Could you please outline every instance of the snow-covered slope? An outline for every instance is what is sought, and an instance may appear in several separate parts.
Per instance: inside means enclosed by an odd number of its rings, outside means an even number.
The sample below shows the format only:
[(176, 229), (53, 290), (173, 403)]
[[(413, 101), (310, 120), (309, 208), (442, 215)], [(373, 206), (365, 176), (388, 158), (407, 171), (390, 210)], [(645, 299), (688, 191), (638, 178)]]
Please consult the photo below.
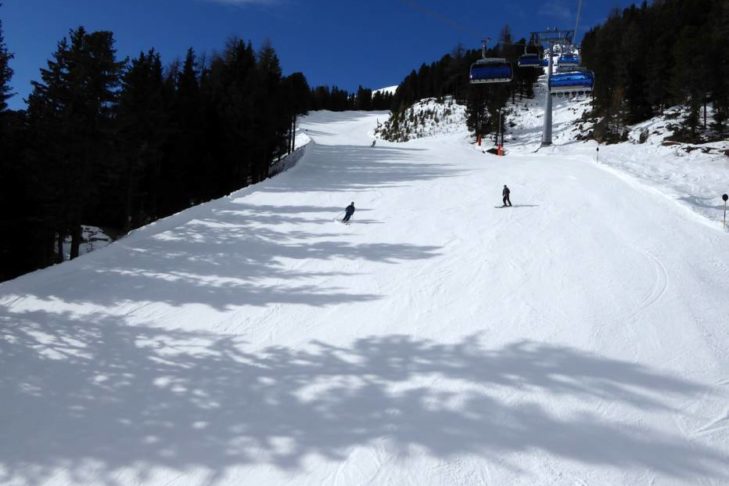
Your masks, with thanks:
[[(498, 158), (474, 149), (464, 131), (402, 143), (369, 145), (379, 113), (313, 113), (301, 124), (312, 141), (296, 167), (270, 180), (148, 226), (95, 253), (0, 285), (0, 484), (218, 485), (693, 484), (729, 484), (729, 238), (719, 225), (690, 212), (667, 196), (595, 163), (592, 145), (569, 143), (563, 122), (572, 106), (557, 106), (555, 147), (533, 153), (538, 128), (526, 126), (510, 144), (508, 157)], [(358, 207), (350, 226), (334, 221), (352, 200)], [(498, 208), (503, 184), (510, 186), (514, 208)]]
[[(555, 156), (580, 156), (594, 161), (606, 170), (612, 170), (615, 175), (645, 188), (651, 188), (680, 205), (713, 221), (719, 225), (723, 218), (724, 206), (720, 196), (729, 192), (729, 140), (698, 145), (679, 143), (664, 145), (665, 141), (671, 139), (672, 126), (681, 121), (674, 113), (629, 127), (629, 142), (598, 146), (596, 142), (582, 143), (575, 142), (576, 137), (592, 128), (590, 124), (577, 122), (590, 107), (587, 99), (570, 100), (562, 98), (554, 98), (554, 147), (545, 151)], [(541, 139), (543, 120), (543, 98), (542, 87), (537, 90), (537, 98), (519, 103), (514, 107), (516, 127), (510, 134), (513, 150), (521, 152), (538, 149)]]
[(453, 133), (461, 133), (465, 125), (466, 115), (465, 107), (456, 103), (452, 96), (448, 96), (441, 99), (431, 98), (420, 100), (399, 114), (394, 115), (377, 126), (375, 134), (378, 138), (392, 141), (403, 142), (415, 139)]

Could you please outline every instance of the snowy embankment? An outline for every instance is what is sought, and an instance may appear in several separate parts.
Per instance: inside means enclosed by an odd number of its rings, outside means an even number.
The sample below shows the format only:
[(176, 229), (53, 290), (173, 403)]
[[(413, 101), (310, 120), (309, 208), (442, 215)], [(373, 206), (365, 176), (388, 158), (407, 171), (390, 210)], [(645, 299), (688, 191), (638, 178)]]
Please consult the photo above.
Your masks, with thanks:
[[(727, 484), (729, 480), (729, 325), (729, 237), (714, 224), (707, 225), (664, 196), (618, 177), (594, 163), (589, 144), (568, 142), (568, 105), (556, 108), (555, 147), (533, 154), (536, 127), (517, 132), (504, 159), (476, 151), (464, 131), (401, 143), (371, 142), (376, 123), (385, 113), (312, 113), (301, 124), (313, 142), (296, 166), (274, 178), (150, 225), (98, 252), (0, 285), (0, 483), (10, 485), (260, 485), (651, 484)], [(350, 227), (334, 221), (352, 200), (358, 207)], [(514, 208), (499, 208), (502, 184), (511, 186)]]
[[(714, 222), (722, 222), (724, 215), (724, 204), (720, 196), (729, 192), (729, 140), (703, 144), (669, 143), (673, 126), (681, 124), (684, 113), (676, 108), (667, 111), (666, 115), (629, 127), (629, 140), (623, 143), (599, 146), (596, 142), (579, 142), (576, 137), (591, 128), (589, 123), (579, 122), (590, 107), (589, 100), (583, 97), (574, 99), (555, 97), (553, 103), (554, 146), (545, 150), (554, 155), (580, 155), (593, 160), (606, 169), (617, 169), (616, 175), (654, 189)], [(447, 98), (441, 103), (432, 98), (416, 103), (406, 111), (399, 128), (407, 139), (412, 139), (459, 132), (465, 124), (466, 111), (463, 106), (453, 104), (452, 99)], [(544, 86), (537, 86), (535, 99), (521, 100), (508, 105), (510, 112), (509, 120), (515, 125), (507, 128), (506, 148), (521, 153), (536, 151), (541, 142), (543, 123)], [(492, 142), (486, 139), (485, 146)]]
[[(633, 127), (631, 134), (631, 142), (601, 147), (599, 155), (600, 162), (629, 175), (643, 183), (659, 190), (668, 196), (713, 221), (723, 221), (724, 205), (720, 195), (729, 193), (729, 145), (729, 141), (714, 142), (700, 145), (681, 143), (663, 145), (663, 141), (668, 135), (664, 118), (662, 117)], [(646, 142), (640, 144), (637, 139), (644, 130), (651, 134)]]
[(442, 99), (428, 98), (420, 101), (408, 108), (400, 115), (386, 120), (382, 123), (378, 122), (375, 134), (379, 139), (384, 139), (393, 141), (404, 142), (415, 139), (462, 132), (465, 122), (466, 111), (464, 106), (457, 104), (451, 95)]
[[(681, 124), (681, 117), (676, 110), (668, 110), (670, 114), (630, 127), (628, 142), (609, 145), (599, 145), (594, 142), (578, 142), (574, 140), (581, 131), (579, 126), (589, 129), (588, 123), (576, 123), (589, 108), (589, 100), (576, 101), (562, 98), (554, 98), (554, 106), (555, 146), (547, 150), (552, 154), (569, 156), (576, 155), (588, 157), (607, 169), (617, 169), (614, 174), (658, 191), (673, 200), (714, 222), (721, 223), (723, 218), (724, 205), (720, 195), (729, 193), (729, 141), (716, 142), (700, 145), (681, 143), (663, 145), (670, 137), (672, 124)], [(540, 143), (543, 123), (543, 91), (538, 89), (537, 98), (520, 103), (514, 107), (516, 127), (511, 134), (517, 143), (516, 150), (536, 150)]]
[(295, 150), (273, 164), (269, 168), (269, 177), (275, 176), (294, 167), (301, 159), (305, 154), (307, 146), (311, 143), (311, 139), (302, 128), (298, 128), (296, 133), (295, 140)]
[[(587, 98), (569, 99), (553, 98), (554, 147), (545, 150), (553, 154), (580, 155), (593, 160), (606, 169), (617, 169), (614, 174), (656, 190), (714, 222), (723, 222), (724, 206), (721, 196), (729, 193), (729, 140), (702, 144), (664, 143), (671, 138), (672, 126), (681, 124), (683, 114), (679, 109), (668, 110), (667, 115), (630, 127), (629, 141), (611, 145), (599, 145), (594, 142), (576, 142), (577, 136), (590, 129), (589, 124), (577, 122), (590, 107)], [(417, 103), (405, 111), (399, 128), (408, 140), (462, 131), (466, 121), (465, 107), (455, 104), (447, 97), (443, 103), (431, 98)], [(507, 128), (506, 148), (520, 153), (536, 151), (541, 142), (543, 122), (544, 86), (538, 86), (534, 100), (521, 100), (509, 105), (510, 114), (509, 119), (515, 126)]]

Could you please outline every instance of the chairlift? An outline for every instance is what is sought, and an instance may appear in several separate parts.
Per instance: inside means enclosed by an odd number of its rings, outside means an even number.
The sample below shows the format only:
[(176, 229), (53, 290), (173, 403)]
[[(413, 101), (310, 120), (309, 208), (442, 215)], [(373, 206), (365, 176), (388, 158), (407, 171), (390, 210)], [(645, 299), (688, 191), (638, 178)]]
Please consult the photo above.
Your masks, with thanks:
[(482, 41), (482, 58), (473, 63), (470, 68), (469, 75), (469, 80), (471, 84), (506, 83), (511, 82), (513, 78), (513, 72), (512, 65), (504, 58), (492, 58), (486, 57), (486, 46), (489, 39), (488, 38)]
[(592, 92), (594, 84), (594, 72), (582, 69), (568, 72), (563, 72), (552, 74), (549, 79), (549, 90), (552, 95), (558, 95), (562, 94), (569, 95), (585, 95)]
[[(517, 64), (519, 68), (533, 68), (542, 69), (542, 58), (539, 54), (539, 47), (534, 40), (533, 35), (528, 44), (526, 41), (524, 44), (524, 51), (522, 55), (518, 58)], [(528, 49), (528, 45), (533, 45), (537, 49), (537, 53), (529, 53), (527, 49)]]
[(571, 65), (555, 64), (553, 70), (554, 73), (567, 73), (582, 69), (580, 68), (582, 67)]
[(518, 68), (542, 68), (542, 58), (537, 54), (526, 53), (522, 55), (518, 58)]
[(513, 77), (513, 70), (511, 64), (503, 58), (481, 58), (471, 65), (469, 79), (471, 84), (502, 83), (507, 83), (512, 81)]
[(578, 55), (574, 53), (569, 53), (565, 52), (560, 55), (558, 59), (558, 65), (561, 67), (572, 67), (579, 66), (580, 62), (580, 59)]

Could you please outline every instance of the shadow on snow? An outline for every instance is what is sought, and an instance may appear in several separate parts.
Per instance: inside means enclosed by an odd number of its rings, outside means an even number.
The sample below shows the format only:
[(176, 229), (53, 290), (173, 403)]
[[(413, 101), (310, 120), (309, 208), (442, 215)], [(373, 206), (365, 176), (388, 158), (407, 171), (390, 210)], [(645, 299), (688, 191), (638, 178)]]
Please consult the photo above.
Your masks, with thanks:
[[(206, 207), (194, 208), (186, 219), (164, 231), (152, 232), (146, 237), (120, 241), (107, 249), (51, 269), (43, 285), (29, 285), (21, 294), (47, 301), (54, 298), (69, 303), (90, 303), (107, 306), (127, 302), (163, 302), (175, 306), (196, 303), (219, 309), (228, 309), (238, 306), (261, 306), (284, 303), (322, 306), (375, 300), (380, 296), (352, 291), (352, 285), (345, 288), (328, 286), (321, 283), (321, 277), (342, 276), (356, 277), (356, 273), (344, 270), (341, 262), (367, 261), (394, 264), (405, 261), (431, 258), (438, 255), (438, 246), (391, 243), (353, 243), (342, 239), (342, 226), (333, 220), (343, 211), (338, 207), (298, 206), (285, 205), (277, 206), (247, 204), (244, 199), (221, 199)], [(81, 265), (82, 271), (66, 275), (72, 265)], [(377, 221), (367, 219), (358, 223), (373, 224)], [(368, 208), (363, 208), (356, 214), (367, 214)], [(322, 224), (330, 225), (331, 230), (323, 229)]]
[[(573, 348), (525, 341), (490, 350), (479, 336), (470, 336), (455, 344), (443, 344), (401, 335), (361, 338), (346, 347), (311, 341), (304, 350), (277, 346), (253, 350), (240, 338), (126, 325), (119, 321), (85, 320), (36, 312), (1, 317), (0, 362), (0, 393), (4, 441), (0, 445), (0, 481), (43, 482), (58, 468), (69, 470), (74, 481), (116, 484), (115, 474), (128, 467), (141, 482), (158, 466), (183, 472), (202, 467), (211, 482), (223, 477), (228, 468), (244, 465), (267, 465), (294, 473), (302, 470), (305, 457), (313, 454), (335, 461), (346, 460), (348, 447), (383, 443), (403, 457), (423, 453), (440, 459), (466, 454), (497, 458), (516, 470), (519, 464), (509, 464), (509, 454), (537, 450), (587, 465), (645, 469), (684, 480), (702, 477), (727, 479), (727, 457), (716, 451), (644, 425), (609, 420), (589, 410), (590, 401), (608, 401), (649, 413), (670, 413), (664, 398), (692, 396), (711, 391), (697, 384), (635, 364), (588, 353)], [(581, 413), (557, 416), (528, 397), (532, 393), (585, 405)], [(498, 396), (509, 395), (508, 403)]]

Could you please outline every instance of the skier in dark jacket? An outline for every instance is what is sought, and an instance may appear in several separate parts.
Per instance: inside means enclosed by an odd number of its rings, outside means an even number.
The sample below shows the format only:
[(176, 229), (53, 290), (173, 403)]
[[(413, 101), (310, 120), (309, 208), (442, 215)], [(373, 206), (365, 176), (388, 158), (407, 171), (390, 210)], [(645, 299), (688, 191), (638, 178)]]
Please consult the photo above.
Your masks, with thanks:
[(350, 205), (345, 208), (345, 215), (343, 219), (342, 218), (342, 222), (348, 222), (355, 211), (354, 203), (353, 201)]
[(508, 206), (512, 206), (510, 199), (510, 191), (509, 189), (505, 184), (502, 192), (503, 200), (503, 205), (504, 207)]

